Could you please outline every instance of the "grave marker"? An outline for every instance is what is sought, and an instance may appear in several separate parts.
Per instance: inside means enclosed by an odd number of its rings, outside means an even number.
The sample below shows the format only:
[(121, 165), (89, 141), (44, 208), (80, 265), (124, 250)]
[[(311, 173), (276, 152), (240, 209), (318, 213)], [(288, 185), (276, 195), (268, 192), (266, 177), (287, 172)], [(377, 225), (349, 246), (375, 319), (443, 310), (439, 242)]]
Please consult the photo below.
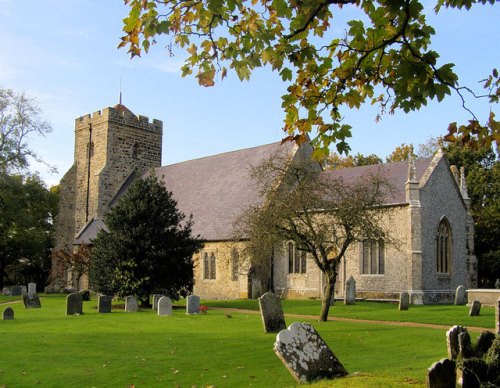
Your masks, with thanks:
[(164, 296), (159, 299), (157, 306), (157, 313), (159, 316), (168, 315), (172, 315), (172, 301), (169, 297), (165, 296)]
[(23, 297), (23, 302), (26, 310), (27, 309), (32, 309), (41, 308), (40, 298), (36, 295), (24, 294)]
[(139, 310), (139, 308), (137, 300), (135, 296), (127, 296), (125, 299), (125, 311), (128, 312), (138, 312)]
[(264, 330), (267, 333), (274, 332), (278, 332), (286, 328), (285, 320), (280, 299), (272, 292), (267, 292), (258, 299)]
[(14, 311), (11, 307), (7, 307), (3, 312), (2, 316), (2, 320), (14, 320)]
[(427, 387), (432, 388), (455, 388), (456, 384), (456, 378), (455, 363), (448, 359), (444, 358), (439, 361), (433, 363), (429, 369), (428, 367), (427, 382)]
[(355, 304), (356, 284), (356, 283), (355, 279), (351, 276), (350, 277), (346, 282), (344, 300), (344, 304), (349, 305)]
[(466, 291), (464, 286), (463, 285), (459, 285), (456, 290), (455, 295), (455, 299), (454, 304), (457, 305), (462, 305), (466, 304)]
[(98, 313), (111, 313), (112, 309), (112, 302), (113, 296), (109, 295), (99, 295), (98, 300)]
[(152, 308), (154, 311), (158, 311), (157, 310), (158, 303), (160, 299), (161, 298), (165, 295), (159, 294), (153, 294), (153, 301)]
[(400, 295), (399, 305), (399, 309), (400, 311), (404, 310), (408, 310), (410, 301), (410, 297), (408, 292), (401, 292)]
[(469, 312), (469, 316), (479, 316), (480, 314), (481, 306), (481, 302), (477, 300), (474, 300), (471, 305)]
[(19, 296), (23, 294), (23, 290), (22, 286), (12, 286), (10, 292), (11, 290), (11, 296)]
[(294, 322), (288, 328), (281, 331), (277, 334), (274, 350), (277, 355), (298, 383), (309, 382), (318, 379), (326, 378), (331, 379), (345, 376), (348, 372), (316, 331), (310, 324)]
[(186, 310), (186, 314), (197, 314), (199, 313), (200, 301), (200, 297), (195, 295), (190, 295), (187, 297)]
[(459, 341), (458, 337), (460, 333), (466, 332), (467, 330), (466, 328), (458, 325), (455, 325), (449, 329), (446, 333), (447, 340), (448, 358), (452, 360), (456, 359), (460, 351), (459, 346)]
[(67, 294), (66, 301), (67, 306), (66, 311), (66, 315), (79, 315), (83, 313), (83, 303), (82, 296), (78, 293), (72, 293), (68, 295)]
[(28, 286), (28, 295), (35, 295), (36, 293), (36, 283), (29, 283)]
[(2, 291), (2, 295), (5, 296), (9, 296), (11, 295), (11, 291), (10, 288), (6, 287), (4, 287)]

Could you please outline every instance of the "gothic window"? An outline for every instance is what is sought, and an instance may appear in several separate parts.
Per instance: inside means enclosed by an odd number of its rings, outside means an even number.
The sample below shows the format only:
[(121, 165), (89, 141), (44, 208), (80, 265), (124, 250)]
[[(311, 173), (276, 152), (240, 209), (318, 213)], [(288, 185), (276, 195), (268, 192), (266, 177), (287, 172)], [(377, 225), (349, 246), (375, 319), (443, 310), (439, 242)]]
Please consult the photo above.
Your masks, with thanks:
[(239, 253), (237, 249), (233, 248), (231, 252), (231, 277), (233, 281), (237, 281), (238, 280), (239, 270)]
[(446, 218), (443, 218), (440, 223), (438, 229), (436, 240), (437, 240), (437, 273), (449, 274), (451, 267), (452, 245), (452, 239), (451, 228)]
[(291, 242), (287, 242), (288, 266), (288, 273), (292, 274), (293, 273), (306, 273), (306, 251), (298, 250), (295, 243)]
[(385, 249), (383, 240), (368, 239), (361, 242), (362, 270), (362, 274), (379, 275), (384, 274), (385, 268)]
[(210, 252), (204, 252), (203, 255), (204, 277), (205, 280), (215, 280), (216, 278), (216, 257), (214, 252), (208, 253)]

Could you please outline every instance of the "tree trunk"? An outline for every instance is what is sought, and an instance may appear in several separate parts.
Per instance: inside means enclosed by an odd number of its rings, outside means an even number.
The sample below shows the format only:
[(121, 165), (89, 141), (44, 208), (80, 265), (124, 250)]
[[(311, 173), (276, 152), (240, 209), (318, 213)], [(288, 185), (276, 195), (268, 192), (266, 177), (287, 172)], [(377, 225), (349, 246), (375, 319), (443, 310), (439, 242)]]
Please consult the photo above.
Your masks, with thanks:
[(334, 288), (336, 279), (336, 275), (335, 271), (325, 273), (327, 282), (325, 287), (325, 291), (323, 297), (320, 315), (319, 320), (321, 322), (326, 322), (328, 319), (329, 310), (331, 305), (331, 301), (334, 296)]

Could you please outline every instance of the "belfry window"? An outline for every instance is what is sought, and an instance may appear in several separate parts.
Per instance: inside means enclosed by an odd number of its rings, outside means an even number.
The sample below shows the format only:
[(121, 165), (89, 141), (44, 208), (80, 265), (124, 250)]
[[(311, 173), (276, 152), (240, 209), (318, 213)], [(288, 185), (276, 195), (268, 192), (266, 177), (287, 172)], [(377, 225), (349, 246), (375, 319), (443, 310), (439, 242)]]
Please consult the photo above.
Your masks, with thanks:
[(451, 228), (447, 219), (443, 218), (440, 223), (438, 229), (436, 240), (437, 244), (436, 245), (437, 273), (448, 274), (451, 272), (452, 243), (452, 239)]

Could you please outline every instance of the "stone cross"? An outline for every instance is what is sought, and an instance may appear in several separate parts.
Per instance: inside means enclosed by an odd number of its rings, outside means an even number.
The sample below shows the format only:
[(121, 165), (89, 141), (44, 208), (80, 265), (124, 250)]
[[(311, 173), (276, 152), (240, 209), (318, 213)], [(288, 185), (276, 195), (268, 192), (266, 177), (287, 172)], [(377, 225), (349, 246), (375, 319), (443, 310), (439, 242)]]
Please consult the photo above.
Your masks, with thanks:
[(298, 383), (310, 382), (317, 379), (331, 379), (345, 376), (348, 372), (316, 331), (310, 324), (294, 322), (288, 328), (281, 331), (277, 334), (276, 341), (274, 345), (274, 351)]
[(128, 312), (138, 312), (139, 310), (139, 308), (137, 300), (135, 296), (126, 296), (125, 299), (125, 311)]
[(156, 311), (157, 310), (157, 306), (160, 299), (160, 298), (164, 296), (165, 295), (159, 294), (153, 294), (153, 297), (152, 310)]
[(479, 316), (480, 314), (481, 306), (481, 302), (477, 300), (474, 300), (471, 305), (469, 312), (469, 316)]
[(112, 309), (112, 302), (113, 296), (109, 295), (99, 295), (98, 300), (98, 313), (111, 313)]
[(159, 316), (168, 315), (172, 315), (172, 301), (169, 297), (165, 296), (162, 296), (159, 300), (157, 306), (157, 313)]
[(460, 351), (459, 345), (459, 341), (458, 337), (460, 333), (466, 332), (467, 330), (466, 328), (458, 325), (455, 325), (449, 329), (446, 333), (447, 340), (448, 358), (452, 360), (456, 359)]
[(190, 295), (187, 297), (186, 310), (186, 314), (197, 314), (199, 313), (200, 301), (200, 297), (195, 295)]
[(278, 332), (286, 328), (285, 320), (280, 299), (272, 292), (267, 292), (258, 299), (264, 330), (266, 333), (273, 332)]
[(400, 295), (399, 306), (399, 310), (408, 310), (410, 301), (410, 297), (408, 292), (401, 292)]
[(430, 368), (428, 368), (427, 379), (427, 387), (432, 388), (455, 388), (456, 384), (456, 377), (455, 362), (449, 360), (449, 359), (444, 358), (439, 361), (432, 364)]
[(7, 307), (3, 312), (2, 316), (2, 320), (13, 320), (14, 318), (14, 311), (11, 307)]
[(37, 295), (33, 294), (27, 294), (23, 295), (23, 302), (26, 309), (41, 308), (40, 298)]
[(345, 289), (344, 300), (344, 304), (348, 305), (355, 304), (356, 284), (356, 283), (355, 279), (351, 276), (350, 277), (346, 282)]
[(463, 285), (459, 285), (456, 290), (455, 295), (455, 299), (454, 304), (457, 305), (464, 305), (466, 302), (466, 291), (464, 286)]
[(23, 290), (22, 286), (12, 286), (11, 289), (11, 296), (19, 296), (23, 294)]
[(496, 334), (500, 334), (500, 299), (498, 299), (495, 305), (495, 310), (496, 330)]
[(36, 293), (36, 283), (29, 283), (28, 286), (28, 295), (35, 295)]
[(70, 293), (66, 298), (66, 304), (67, 306), (66, 311), (66, 315), (79, 315), (83, 313), (83, 301), (82, 296), (78, 293)]
[(9, 296), (11, 295), (11, 291), (10, 288), (6, 287), (4, 287), (2, 291), (2, 295), (5, 296)]

